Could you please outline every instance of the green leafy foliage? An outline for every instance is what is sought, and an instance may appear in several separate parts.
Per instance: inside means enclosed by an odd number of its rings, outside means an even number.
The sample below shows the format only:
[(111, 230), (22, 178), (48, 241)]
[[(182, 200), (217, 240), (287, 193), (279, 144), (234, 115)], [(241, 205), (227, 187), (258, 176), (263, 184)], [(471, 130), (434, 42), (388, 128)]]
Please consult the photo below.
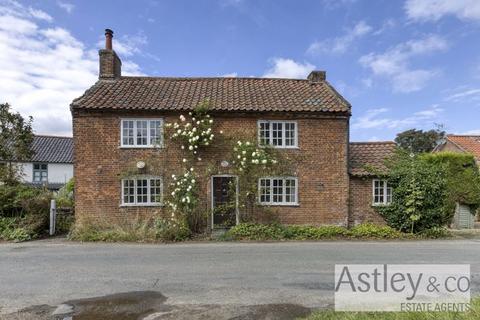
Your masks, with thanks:
[(388, 226), (385, 226), (367, 223), (355, 226), (349, 230), (349, 235), (355, 238), (361, 238), (384, 239), (394, 239), (403, 238), (405, 235), (398, 231)]
[(143, 221), (139, 220), (122, 224), (123, 223), (109, 224), (76, 224), (70, 235), (70, 239), (78, 241), (90, 242), (94, 241), (111, 242), (149, 242), (162, 241), (166, 242), (179, 241), (183, 241), (187, 239), (192, 235), (186, 223), (178, 223), (171, 219), (159, 218), (152, 223), (149, 221)]
[(240, 240), (311, 240), (334, 239), (348, 239), (352, 238), (371, 239), (395, 239), (408, 238), (409, 236), (390, 227), (372, 224), (362, 224), (354, 227), (350, 230), (344, 227), (331, 225), (320, 226), (296, 225), (264, 224), (246, 223), (242, 223), (229, 230), (224, 237), (225, 239)]
[(182, 222), (179, 223), (172, 219), (158, 218), (155, 222), (154, 229), (155, 227), (155, 235), (158, 240), (170, 242), (183, 241), (191, 237), (191, 233), (189, 228), (187, 224)]
[(441, 139), (443, 139), (446, 133), (439, 128), (432, 130), (426, 131), (414, 129), (407, 130), (398, 134), (395, 140), (399, 147), (410, 153), (418, 154), (432, 151)]
[(427, 154), (421, 155), (422, 159), (437, 166), (444, 167), (447, 183), (446, 189), (447, 188), (446, 210), (453, 213), (456, 202), (469, 205), (474, 210), (480, 206), (480, 173), (473, 156), (469, 154), (466, 154), (447, 152)]
[(472, 156), (464, 154), (452, 153), (444, 153), (426, 154), (415, 156), (410, 155), (400, 150), (387, 164), (389, 174), (386, 178), (389, 184), (393, 189), (393, 200), (390, 205), (376, 208), (386, 220), (389, 226), (401, 231), (420, 232), (433, 228), (441, 228), (451, 223), (456, 202), (465, 203), (477, 209), (480, 204), (480, 178), (478, 169)]
[(74, 208), (74, 179), (72, 178), (59, 190), (55, 196), (55, 197), (57, 208), (64, 207)]
[(45, 234), (48, 229), (50, 202), (53, 196), (51, 192), (45, 189), (36, 188), (21, 184), (17, 184), (9, 185), (5, 184), (0, 187), (0, 218), (4, 227), (0, 237), (5, 240), (14, 240), (21, 241), (33, 239)]
[(445, 200), (447, 191), (446, 187), (447, 183), (445, 169), (441, 166), (435, 165), (422, 159), (421, 157), (408, 155), (407, 153), (400, 151), (387, 164), (389, 174), (386, 178), (389, 184), (393, 189), (393, 198), (392, 203), (388, 206), (377, 207), (377, 209), (387, 222), (388, 225), (400, 231), (419, 232), (423, 230), (435, 227), (440, 227), (446, 225), (451, 220), (451, 214), (445, 210)]
[(6, 164), (0, 166), (0, 180), (7, 184), (15, 184), (18, 180), (21, 173), (16, 165), (11, 162), (17, 160), (28, 160), (33, 154), (31, 146), (33, 141), (32, 118), (25, 119), (18, 113), (11, 111), (9, 103), (0, 104), (0, 159), (5, 160)]

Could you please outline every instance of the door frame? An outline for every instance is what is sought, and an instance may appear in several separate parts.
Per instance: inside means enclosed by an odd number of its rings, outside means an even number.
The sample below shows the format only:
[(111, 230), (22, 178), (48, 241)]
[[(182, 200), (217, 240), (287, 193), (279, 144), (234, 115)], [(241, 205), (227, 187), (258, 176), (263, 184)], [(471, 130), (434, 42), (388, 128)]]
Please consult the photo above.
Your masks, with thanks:
[(211, 202), (211, 228), (213, 231), (214, 227), (214, 178), (220, 178), (225, 177), (230, 178), (234, 178), (235, 182), (235, 205), (236, 225), (240, 224), (239, 223), (239, 212), (238, 205), (239, 201), (238, 196), (239, 191), (238, 176), (234, 175), (226, 174), (220, 174), (216, 175), (212, 175), (210, 181), (210, 190), (211, 196), (210, 194)]

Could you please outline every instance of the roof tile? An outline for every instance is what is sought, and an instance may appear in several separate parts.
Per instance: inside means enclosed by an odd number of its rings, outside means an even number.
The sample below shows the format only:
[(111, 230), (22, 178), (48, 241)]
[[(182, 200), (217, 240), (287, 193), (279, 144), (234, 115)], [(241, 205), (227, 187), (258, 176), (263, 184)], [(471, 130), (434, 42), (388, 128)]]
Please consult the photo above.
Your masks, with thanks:
[(372, 174), (366, 170), (367, 166), (373, 167), (379, 170), (386, 170), (384, 162), (387, 158), (393, 155), (396, 148), (395, 142), (391, 141), (386, 141), (384, 142), (358, 142), (350, 143), (350, 174), (357, 176), (367, 176)]
[(153, 110), (191, 110), (204, 100), (209, 99), (212, 111), (300, 111), (350, 113), (351, 106), (327, 81), (313, 82), (306, 80), (266, 78), (181, 78), (145, 77), (122, 77), (115, 80), (100, 80), (80, 97), (74, 100), (71, 105), (73, 109), (87, 109), (100, 110), (104, 109)]

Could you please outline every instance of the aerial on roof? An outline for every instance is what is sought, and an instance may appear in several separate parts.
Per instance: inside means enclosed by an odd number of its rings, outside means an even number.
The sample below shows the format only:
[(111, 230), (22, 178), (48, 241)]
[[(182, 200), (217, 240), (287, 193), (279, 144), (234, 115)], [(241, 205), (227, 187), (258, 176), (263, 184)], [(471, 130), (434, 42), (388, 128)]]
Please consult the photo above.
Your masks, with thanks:
[(450, 141), (453, 143), (458, 147), (462, 149), (466, 152), (473, 154), (474, 158), (480, 159), (480, 136), (478, 135), (447, 135), (446, 139)]
[(73, 101), (71, 105), (72, 109), (114, 110), (118, 109), (143, 110), (191, 110), (203, 101), (208, 100), (213, 111), (272, 112), (282, 111), (323, 112), (345, 114), (350, 114), (351, 105), (325, 80), (314, 81), (308, 80), (268, 78), (174, 78), (152, 77), (121, 77), (106, 80), (101, 79), (81, 96)]
[(34, 138), (32, 147), (34, 154), (31, 160), (33, 162), (63, 163), (73, 163), (73, 139), (69, 137), (48, 136), (36, 135)]
[(395, 141), (385, 141), (383, 142), (356, 142), (350, 143), (350, 174), (357, 176), (368, 176), (373, 174), (367, 170), (368, 167), (372, 167), (378, 170), (383, 171), (385, 168), (385, 160), (394, 154), (396, 147)]

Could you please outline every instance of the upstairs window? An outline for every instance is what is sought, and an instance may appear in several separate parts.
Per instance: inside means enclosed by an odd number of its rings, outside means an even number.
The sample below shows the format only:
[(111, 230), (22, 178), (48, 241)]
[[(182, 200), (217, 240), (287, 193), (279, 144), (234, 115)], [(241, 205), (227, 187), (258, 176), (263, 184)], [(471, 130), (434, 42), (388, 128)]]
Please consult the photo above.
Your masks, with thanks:
[(161, 147), (163, 146), (163, 119), (121, 119), (121, 147), (138, 147), (142, 148)]
[(268, 145), (272, 146), (276, 148), (294, 148), (298, 147), (297, 121), (270, 121), (260, 120), (258, 123), (258, 139), (260, 145)]
[(162, 202), (162, 198), (163, 188), (162, 181), (160, 177), (137, 177), (133, 178), (127, 178), (122, 180), (122, 205), (131, 206), (137, 206), (160, 205)]
[(34, 163), (33, 166), (33, 182), (47, 182), (48, 180), (48, 165), (45, 163)]
[(297, 178), (291, 177), (271, 177), (266, 178), (259, 178), (259, 203), (266, 205), (294, 205), (298, 204), (298, 187)]
[(373, 205), (389, 205), (392, 201), (392, 189), (385, 180), (375, 180), (377, 179), (373, 180)]

